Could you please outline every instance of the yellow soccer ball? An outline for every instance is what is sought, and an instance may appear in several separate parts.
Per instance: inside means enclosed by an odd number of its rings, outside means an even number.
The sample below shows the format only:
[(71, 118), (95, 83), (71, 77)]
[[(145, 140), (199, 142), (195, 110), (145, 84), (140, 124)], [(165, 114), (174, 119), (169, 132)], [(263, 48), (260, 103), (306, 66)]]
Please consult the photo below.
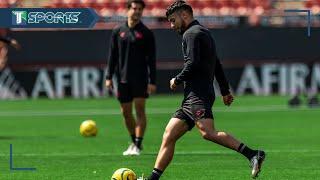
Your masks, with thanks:
[(82, 122), (80, 126), (80, 134), (85, 137), (89, 137), (96, 136), (97, 134), (97, 130), (98, 132), (97, 127), (95, 121), (91, 120), (86, 120)]
[(116, 170), (113, 175), (112, 174), (111, 180), (137, 180), (137, 176), (136, 175), (131, 169), (126, 168), (123, 168)]

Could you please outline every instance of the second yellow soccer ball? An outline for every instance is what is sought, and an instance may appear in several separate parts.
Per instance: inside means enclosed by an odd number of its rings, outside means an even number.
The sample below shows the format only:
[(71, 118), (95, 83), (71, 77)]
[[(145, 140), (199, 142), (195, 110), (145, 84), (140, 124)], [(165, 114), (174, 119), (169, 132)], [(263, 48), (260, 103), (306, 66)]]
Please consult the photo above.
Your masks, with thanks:
[(97, 126), (95, 122), (96, 121), (90, 120), (86, 120), (82, 122), (80, 126), (80, 134), (85, 137), (89, 137), (96, 136), (97, 134)]

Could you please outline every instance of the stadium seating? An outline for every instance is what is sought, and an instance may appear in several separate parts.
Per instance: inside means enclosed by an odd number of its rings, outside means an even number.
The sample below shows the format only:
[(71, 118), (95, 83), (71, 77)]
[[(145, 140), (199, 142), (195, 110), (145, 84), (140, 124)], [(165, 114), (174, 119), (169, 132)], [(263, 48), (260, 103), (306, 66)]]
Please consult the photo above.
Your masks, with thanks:
[[(320, 13), (320, 0), (294, 1), (282, 1), (260, 0), (185, 0), (190, 4), (191, 4), (194, 10), (194, 14), (197, 16), (226, 16), (230, 15), (235, 16), (247, 16), (253, 13), (257, 15), (265, 14), (277, 3), (282, 3), (303, 2), (303, 9), (310, 9), (315, 14)], [(88, 7), (93, 8), (102, 16), (120, 15), (121, 16), (125, 15), (126, 9), (126, 4), (127, 0), (51, 0), (53, 1), (45, 0), (41, 1), (29, 0), (20, 0), (24, 5), (27, 4), (32, 6), (32, 3), (44, 7), (59, 8), (57, 7), (66, 8)], [(165, 10), (168, 5), (174, 1), (172, 0), (145, 0), (147, 5), (145, 11), (145, 16), (157, 17), (164, 16)], [(9, 7), (16, 4), (17, 0), (0, 0), (0, 8)]]
[[(308, 0), (304, 1), (298, 0), (287, 1), (257, 0), (185, 0), (192, 5), (194, 11), (194, 15), (200, 18), (208, 20), (209, 22), (213, 21), (220, 23), (219, 18), (227, 18), (231, 17), (236, 18), (243, 17), (248, 19), (248, 23), (252, 25), (259, 25), (263, 16), (271, 18), (275, 16), (285, 16), (284, 9), (310, 9), (313, 15), (320, 14), (320, 0)], [(126, 8), (127, 0), (44, 0), (40, 1), (36, 0), (0, 0), (0, 7), (23, 7), (37, 7), (60, 8), (83, 8), (85, 7), (94, 8), (99, 15), (108, 19), (113, 19), (109, 22), (117, 21), (125, 18), (127, 9)], [(145, 0), (146, 6), (144, 12), (144, 16), (150, 20), (149, 24), (155, 22), (157, 22), (165, 16), (166, 7), (175, 0)], [(273, 20), (268, 21), (276, 24), (277, 23), (274, 18)], [(222, 24), (230, 20), (225, 19)], [(207, 17), (215, 17), (215, 20)], [(286, 22), (283, 19), (282, 22)]]
[(5, 8), (9, 7), (10, 4), (8, 4), (10, 3), (5, 0), (1, 0), (0, 3), (0, 8)]
[[(271, 0), (190, 0), (186, 2), (191, 4), (194, 9), (194, 14), (197, 16), (227, 15), (248, 15), (253, 12), (258, 14), (262, 14), (267, 11), (271, 8)], [(127, 0), (55, 0), (50, 3), (49, 7), (90, 7), (96, 9), (102, 16), (113, 15), (125, 15), (126, 9), (126, 4)], [(145, 11), (145, 15), (148, 16), (159, 17), (164, 16), (166, 7), (174, 1), (170, 0), (145, 0), (147, 5)]]
[(317, 14), (320, 13), (320, 0), (309, 0), (305, 2), (305, 6), (306, 8), (311, 10), (313, 14)]
[[(190, 4), (191, 4), (194, 10), (194, 14), (197, 16), (229, 16), (227, 15), (236, 16), (247, 16), (253, 13), (257, 15), (265, 14), (273, 8), (274, 4), (279, 3), (292, 3), (290, 2), (282, 1), (260, 0), (185, 0)], [(126, 4), (127, 0), (51, 0), (53, 1), (46, 0), (40, 1), (36, 1), (36, 4), (44, 7), (59, 8), (57, 7), (66, 8), (87, 7), (94, 8), (102, 16), (120, 15), (121, 16), (125, 15), (126, 9)], [(145, 11), (145, 16), (156, 17), (164, 16), (165, 10), (168, 5), (174, 1), (172, 0), (145, 0), (147, 5)], [(294, 2), (302, 2), (305, 9), (311, 9), (314, 14), (320, 13), (320, 0), (316, 0), (298, 1), (298, 0)], [(0, 0), (0, 7), (8, 7), (16, 2), (16, 0)], [(26, 4), (32, 4), (33, 0), (20, 0)]]

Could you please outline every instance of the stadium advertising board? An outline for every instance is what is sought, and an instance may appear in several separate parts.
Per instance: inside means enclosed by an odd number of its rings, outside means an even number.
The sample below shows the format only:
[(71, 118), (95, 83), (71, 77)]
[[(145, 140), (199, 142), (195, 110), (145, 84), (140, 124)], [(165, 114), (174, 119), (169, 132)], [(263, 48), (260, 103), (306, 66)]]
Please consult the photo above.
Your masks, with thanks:
[[(42, 68), (32, 71), (11, 71), (7, 69), (2, 72), (0, 76), (1, 98), (37, 98), (41, 97), (56, 98), (62, 98), (66, 97), (81, 98), (97, 97), (106, 96), (108, 92), (104, 85), (105, 69), (92, 66), (84, 67), (68, 67)], [(285, 64), (268, 63), (256, 67), (249, 63), (242, 68), (227, 68), (226, 73), (234, 93), (240, 95), (244, 94), (265, 95), (277, 94), (284, 95), (289, 95), (298, 92), (303, 92), (314, 93), (318, 92), (320, 85), (320, 64), (314, 64), (310, 65), (302, 63)], [(167, 70), (158, 70), (158, 81), (159, 93), (167, 93), (169, 90), (166, 75), (169, 74)]]

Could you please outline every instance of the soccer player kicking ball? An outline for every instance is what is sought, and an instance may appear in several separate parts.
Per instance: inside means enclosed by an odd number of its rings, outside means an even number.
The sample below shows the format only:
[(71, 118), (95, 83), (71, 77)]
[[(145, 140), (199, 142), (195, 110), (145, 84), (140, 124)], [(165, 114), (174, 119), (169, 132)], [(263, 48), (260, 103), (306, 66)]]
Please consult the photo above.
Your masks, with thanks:
[(215, 43), (208, 29), (199, 24), (193, 17), (193, 11), (191, 6), (182, 1), (177, 1), (168, 7), (166, 15), (173, 29), (183, 36), (182, 45), (182, 49), (184, 57), (184, 66), (182, 71), (174, 78), (170, 80), (170, 89), (175, 90), (177, 86), (184, 82), (184, 98), (182, 102), (181, 108), (177, 110), (169, 122), (164, 133), (162, 142), (155, 164), (153, 171), (148, 180), (158, 180), (173, 158), (176, 141), (185, 134), (189, 130), (196, 126), (203, 138), (238, 152), (245, 156), (250, 161), (252, 168), (252, 178), (257, 177), (261, 169), (262, 164), (265, 158), (265, 152), (261, 150), (253, 150), (230, 135), (225, 132), (216, 130), (214, 127), (213, 115), (211, 109), (213, 105), (215, 98), (213, 83), (215, 77), (219, 84), (224, 104), (228, 106), (233, 102), (233, 97), (229, 90), (229, 86), (223, 71), (221, 63), (217, 56)]

